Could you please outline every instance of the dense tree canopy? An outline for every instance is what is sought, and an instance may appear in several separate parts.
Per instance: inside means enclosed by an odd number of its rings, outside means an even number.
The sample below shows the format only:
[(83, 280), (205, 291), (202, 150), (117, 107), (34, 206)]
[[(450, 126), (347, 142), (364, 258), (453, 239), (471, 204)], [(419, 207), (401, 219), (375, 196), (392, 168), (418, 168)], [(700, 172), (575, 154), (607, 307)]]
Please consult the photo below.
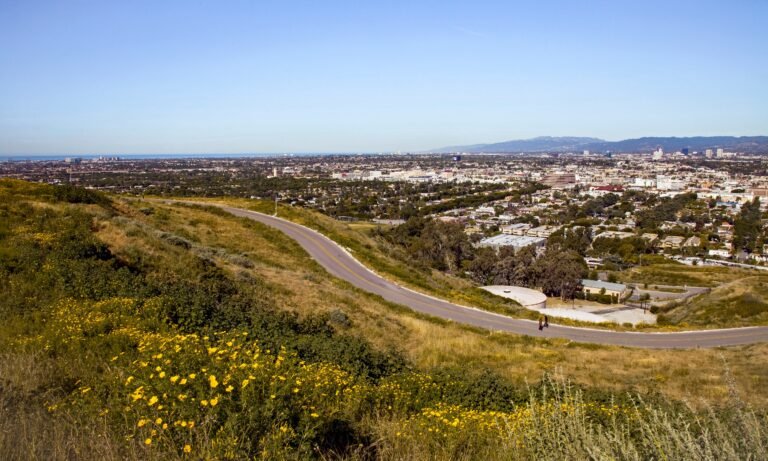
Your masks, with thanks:
[(758, 197), (754, 197), (753, 201), (743, 204), (738, 218), (734, 221), (734, 228), (733, 247), (734, 251), (742, 250), (750, 253), (755, 251), (761, 231), (761, 220), (762, 214), (760, 210), (760, 202)]

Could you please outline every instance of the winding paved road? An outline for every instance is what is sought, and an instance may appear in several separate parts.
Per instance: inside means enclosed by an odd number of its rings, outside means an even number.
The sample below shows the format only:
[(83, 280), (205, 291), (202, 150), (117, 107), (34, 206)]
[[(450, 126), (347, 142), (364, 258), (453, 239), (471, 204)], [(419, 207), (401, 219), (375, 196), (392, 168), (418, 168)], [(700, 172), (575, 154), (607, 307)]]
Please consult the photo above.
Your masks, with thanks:
[(317, 232), (306, 227), (289, 221), (253, 211), (225, 206), (220, 207), (234, 215), (251, 219), (278, 229), (296, 241), (322, 266), (331, 274), (361, 289), (378, 295), (388, 301), (407, 306), (415, 311), (458, 322), (493, 330), (540, 337), (563, 338), (578, 342), (650, 348), (688, 348), (742, 345), (768, 341), (768, 327), (756, 327), (664, 333), (644, 332), (624, 332), (586, 328), (553, 325), (542, 331), (538, 331), (538, 322), (524, 319), (517, 319), (473, 308), (458, 305), (404, 288), (379, 276), (358, 262), (352, 255), (330, 239)]

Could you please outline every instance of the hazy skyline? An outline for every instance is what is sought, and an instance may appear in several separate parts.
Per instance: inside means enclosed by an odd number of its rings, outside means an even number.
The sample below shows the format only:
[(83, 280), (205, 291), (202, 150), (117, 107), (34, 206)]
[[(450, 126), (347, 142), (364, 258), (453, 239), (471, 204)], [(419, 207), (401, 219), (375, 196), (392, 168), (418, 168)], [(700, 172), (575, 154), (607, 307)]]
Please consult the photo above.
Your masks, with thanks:
[(48, 2), (0, 1), (0, 154), (322, 152), (420, 150), (442, 146), (494, 142), (539, 136), (592, 136), (612, 140), (644, 136), (768, 135), (768, 1), (637, 2), (388, 2), (374, 5), (361, 2)]

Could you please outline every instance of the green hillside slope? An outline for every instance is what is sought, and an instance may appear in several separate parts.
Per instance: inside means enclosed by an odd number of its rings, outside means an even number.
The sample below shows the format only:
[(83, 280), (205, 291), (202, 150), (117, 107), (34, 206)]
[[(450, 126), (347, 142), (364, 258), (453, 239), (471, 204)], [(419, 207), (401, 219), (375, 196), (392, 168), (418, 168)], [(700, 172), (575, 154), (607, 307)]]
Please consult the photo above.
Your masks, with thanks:
[[(645, 459), (664, 456), (675, 459), (764, 457), (767, 444), (765, 411), (768, 375), (765, 344), (714, 351), (648, 351), (590, 346), (485, 332), (414, 314), (330, 277), (287, 237), (264, 226), (226, 214), (214, 208), (114, 199), (87, 190), (3, 180), (0, 184), (0, 338), (0, 458), (5, 459), (556, 459), (610, 458)], [(693, 408), (675, 402), (696, 396)]]

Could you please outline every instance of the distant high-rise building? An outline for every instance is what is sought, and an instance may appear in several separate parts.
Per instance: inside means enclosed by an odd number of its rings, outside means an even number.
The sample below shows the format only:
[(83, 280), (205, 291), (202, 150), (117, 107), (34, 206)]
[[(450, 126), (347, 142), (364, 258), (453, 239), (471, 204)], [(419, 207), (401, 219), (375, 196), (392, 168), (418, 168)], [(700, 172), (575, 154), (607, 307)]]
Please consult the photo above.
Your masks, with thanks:
[(716, 156), (717, 158), (721, 158), (724, 157), (724, 149), (722, 148), (718, 148), (716, 152)]
[(662, 148), (660, 147), (655, 151), (653, 152), (652, 157), (653, 160), (659, 160), (663, 159), (664, 153)]
[(711, 149), (706, 149), (705, 152), (705, 157), (709, 159), (711, 159), (713, 156), (713, 150)]
[(584, 150), (583, 153), (584, 156), (589, 156), (590, 152), (589, 150)]
[(687, 156), (688, 154), (689, 156), (689, 148), (686, 147), (681, 150), (682, 154)]

